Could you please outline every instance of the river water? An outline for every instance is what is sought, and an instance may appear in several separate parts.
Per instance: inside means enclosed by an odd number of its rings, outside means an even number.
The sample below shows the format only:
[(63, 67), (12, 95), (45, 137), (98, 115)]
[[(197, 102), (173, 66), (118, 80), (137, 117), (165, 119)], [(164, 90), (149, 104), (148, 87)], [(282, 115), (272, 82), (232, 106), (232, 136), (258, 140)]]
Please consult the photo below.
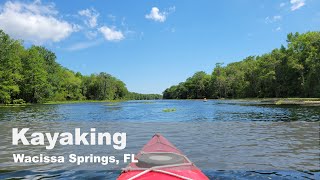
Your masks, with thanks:
[[(320, 179), (320, 142), (319, 137), (320, 107), (304, 106), (287, 106), (263, 105), (254, 101), (226, 100), (210, 100), (206, 102), (198, 100), (159, 100), (155, 101), (133, 101), (114, 103), (89, 103), (50, 105), (35, 105), (16, 107), (0, 107), (0, 148), (0, 179), (116, 179), (122, 167), (126, 167), (126, 163), (102, 165), (101, 163), (84, 163), (80, 165), (68, 162), (64, 163), (14, 163), (12, 154), (23, 154), (31, 156), (43, 155), (68, 157), (69, 154), (75, 154), (79, 156), (94, 155), (100, 156), (105, 155), (119, 157), (125, 153), (136, 154), (148, 140), (156, 133), (160, 133), (181, 150), (211, 179)], [(12, 128), (30, 128), (30, 133), (35, 132), (69, 132), (74, 133), (75, 128), (80, 128), (84, 132), (90, 132), (90, 128), (96, 128), (96, 132), (108, 132), (112, 134), (116, 132), (123, 132), (127, 134), (126, 148), (122, 150), (115, 150), (111, 145), (97, 146), (99, 145), (79, 146), (71, 145), (67, 146), (57, 145), (51, 150), (47, 150), (44, 146), (34, 146), (12, 145)], [(176, 110), (172, 112), (163, 112), (167, 108)]]

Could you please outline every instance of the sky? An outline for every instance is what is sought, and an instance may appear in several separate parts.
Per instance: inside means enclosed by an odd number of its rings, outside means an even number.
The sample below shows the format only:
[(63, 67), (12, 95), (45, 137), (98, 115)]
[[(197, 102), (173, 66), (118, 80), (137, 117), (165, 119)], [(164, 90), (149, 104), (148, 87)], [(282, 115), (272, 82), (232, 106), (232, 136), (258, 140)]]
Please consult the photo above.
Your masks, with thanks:
[(156, 0), (143, 1), (121, 0), (63, 0), (49, 1), (45, 0), (27, 1), (8, 1), (0, 0), (0, 28), (14, 38), (23, 40), (26, 47), (32, 44), (41, 45), (56, 53), (58, 62), (63, 66), (86, 75), (93, 73), (106, 72), (122, 80), (130, 91), (142, 93), (161, 93), (170, 86), (184, 81), (198, 71), (204, 71), (210, 74), (217, 63), (227, 64), (231, 62), (240, 61), (248, 56), (267, 53), (274, 49), (286, 44), (286, 35), (291, 32), (320, 31), (320, 0), (219, 0)]

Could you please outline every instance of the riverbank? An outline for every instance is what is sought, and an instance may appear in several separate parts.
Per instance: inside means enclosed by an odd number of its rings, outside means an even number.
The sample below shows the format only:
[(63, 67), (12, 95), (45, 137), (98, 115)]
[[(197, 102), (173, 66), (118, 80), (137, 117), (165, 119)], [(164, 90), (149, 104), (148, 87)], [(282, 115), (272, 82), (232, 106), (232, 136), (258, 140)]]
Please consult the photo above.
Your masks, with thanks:
[[(296, 105), (315, 106), (320, 106), (320, 98), (247, 98), (235, 99), (222, 98), (218, 99), (206, 99), (209, 100), (232, 100), (241, 101), (252, 102), (257, 103), (261, 105)], [(204, 101), (204, 99), (164, 99), (167, 100), (187, 100)]]
[(101, 102), (110, 103), (116, 103), (128, 101), (129, 100), (120, 99), (118, 100), (80, 100), (74, 101), (76, 100), (68, 101), (49, 101), (42, 103), (38, 103), (34, 104), (30, 103), (16, 104), (0, 104), (0, 107), (20, 107), (32, 105), (37, 105), (42, 104), (47, 105), (64, 104), (69, 104), (86, 103), (103, 103)]
[[(261, 105), (293, 105), (314, 106), (320, 106), (320, 98), (253, 98), (233, 99), (228, 99), (223, 98), (219, 99), (209, 99), (212, 100), (232, 100), (245, 101), (258, 103)], [(38, 103), (41, 104), (49, 105), (60, 104), (67, 104), (88, 103), (116, 103), (130, 101), (129, 99), (121, 99), (117, 100), (89, 100), (69, 101), (49, 101), (42, 103)], [(19, 107), (31, 105), (35, 105), (37, 104), (26, 103), (24, 104), (0, 104), (0, 107)], [(180, 99), (183, 100), (199, 100), (203, 101), (203, 99)], [(167, 99), (165, 100), (169, 100), (171, 99)]]
[(49, 101), (41, 104), (69, 104), (84, 103), (99, 103), (103, 102), (108, 103), (115, 103), (129, 101), (124, 99), (120, 99), (118, 100), (88, 100), (72, 101)]

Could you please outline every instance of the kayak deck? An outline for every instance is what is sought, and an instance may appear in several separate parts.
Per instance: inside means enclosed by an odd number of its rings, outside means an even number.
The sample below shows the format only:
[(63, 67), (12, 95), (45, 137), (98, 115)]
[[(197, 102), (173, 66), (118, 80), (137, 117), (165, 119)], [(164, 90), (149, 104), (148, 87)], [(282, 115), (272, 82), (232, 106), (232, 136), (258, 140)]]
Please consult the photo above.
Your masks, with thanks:
[(142, 149), (137, 155), (136, 158), (138, 161), (138, 163), (130, 163), (123, 171), (117, 180), (134, 180), (138, 179), (141, 180), (156, 179), (160, 180), (164, 179), (171, 180), (179, 180), (183, 179), (188, 180), (194, 179), (201, 180), (207, 180), (208, 178), (179, 150), (160, 134), (155, 134), (152, 138)]

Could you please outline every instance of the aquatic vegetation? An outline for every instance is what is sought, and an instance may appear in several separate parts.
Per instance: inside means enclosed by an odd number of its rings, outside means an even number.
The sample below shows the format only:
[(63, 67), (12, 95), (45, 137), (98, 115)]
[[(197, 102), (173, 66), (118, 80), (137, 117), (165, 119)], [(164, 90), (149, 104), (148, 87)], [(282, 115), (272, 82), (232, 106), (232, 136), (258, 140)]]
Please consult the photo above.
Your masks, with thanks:
[(176, 110), (176, 108), (166, 108), (161, 111), (165, 112), (175, 112)]
[(276, 105), (320, 105), (320, 103), (319, 98), (287, 98), (283, 99), (275, 100), (274, 103)]
[(275, 102), (276, 105), (280, 105), (283, 104), (283, 100), (280, 100)]

